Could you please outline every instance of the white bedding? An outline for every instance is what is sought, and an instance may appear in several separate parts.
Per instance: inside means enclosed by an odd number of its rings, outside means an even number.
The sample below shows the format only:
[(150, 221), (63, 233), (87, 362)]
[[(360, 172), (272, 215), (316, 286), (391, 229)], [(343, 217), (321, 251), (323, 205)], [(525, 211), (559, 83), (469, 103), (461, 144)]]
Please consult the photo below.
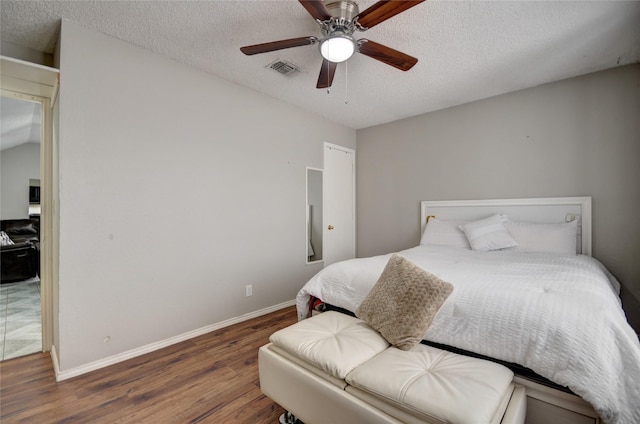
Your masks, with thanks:
[[(640, 423), (640, 344), (636, 335), (627, 322), (618, 297), (619, 284), (597, 260), (587, 256), (505, 251), (481, 252), (444, 246), (419, 246), (399, 253), (419, 266), (454, 284), (454, 291), (438, 313), (426, 334), (425, 339), (526, 366), (542, 376), (569, 388), (591, 404), (606, 423)], [(392, 254), (335, 263), (322, 270), (307, 283), (297, 295), (297, 309), (300, 320), (307, 315), (309, 296), (313, 295), (332, 305), (355, 311), (377, 280)]]

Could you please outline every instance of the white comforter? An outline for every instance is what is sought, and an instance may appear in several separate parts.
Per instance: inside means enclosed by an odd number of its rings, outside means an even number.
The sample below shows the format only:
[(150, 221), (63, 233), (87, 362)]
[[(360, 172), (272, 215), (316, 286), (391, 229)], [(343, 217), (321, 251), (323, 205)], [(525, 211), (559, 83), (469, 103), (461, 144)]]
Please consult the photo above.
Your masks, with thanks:
[[(607, 423), (640, 423), (640, 344), (636, 335), (627, 322), (618, 297), (619, 284), (596, 259), (586, 256), (507, 252), (482, 252), (439, 246), (419, 246), (399, 253), (419, 266), (454, 284), (454, 291), (442, 307), (425, 335), (425, 339), (523, 365), (558, 384), (566, 386), (591, 404)], [(374, 285), (391, 255), (349, 260), (328, 266), (311, 279), (297, 295), (298, 318), (303, 319), (307, 315), (309, 295), (313, 295), (332, 305), (355, 311)]]

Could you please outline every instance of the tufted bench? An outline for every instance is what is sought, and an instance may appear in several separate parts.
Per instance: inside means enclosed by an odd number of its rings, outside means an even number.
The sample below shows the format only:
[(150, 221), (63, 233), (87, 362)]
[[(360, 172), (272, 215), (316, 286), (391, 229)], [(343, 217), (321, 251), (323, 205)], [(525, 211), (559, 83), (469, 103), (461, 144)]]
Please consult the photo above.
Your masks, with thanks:
[(424, 345), (418, 345), (407, 352), (390, 346), (385, 339), (362, 320), (335, 312), (327, 312), (299, 322), (272, 335), (268, 344), (259, 349), (259, 368), (261, 389), (269, 397), (307, 424), (320, 423), (407, 423), (514, 424), (524, 422), (526, 399), (523, 387), (514, 385), (512, 372), (502, 365), (445, 351)]

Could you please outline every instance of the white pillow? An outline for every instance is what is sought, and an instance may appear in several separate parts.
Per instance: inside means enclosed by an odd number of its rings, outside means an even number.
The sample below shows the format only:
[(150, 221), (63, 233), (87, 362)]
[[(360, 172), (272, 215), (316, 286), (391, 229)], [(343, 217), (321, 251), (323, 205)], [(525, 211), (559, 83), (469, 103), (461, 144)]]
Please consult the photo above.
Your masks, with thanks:
[(420, 245), (440, 245), (458, 247), (466, 249), (470, 249), (471, 248), (464, 233), (459, 227), (461, 225), (466, 223), (468, 221), (461, 221), (441, 220), (431, 217), (427, 223), (424, 230), (420, 241)]
[(4, 231), (0, 231), (0, 245), (3, 246), (14, 245), (14, 243), (11, 239)]
[(518, 246), (518, 244), (510, 234), (504, 224), (505, 217), (499, 214), (486, 218), (461, 225), (460, 227), (465, 234), (473, 250), (482, 251), (487, 251), (498, 250)]
[(506, 225), (508, 230), (514, 239), (517, 241), (518, 245), (514, 250), (522, 252), (546, 252), (575, 255), (577, 252), (577, 219), (568, 223), (537, 223), (508, 221)]

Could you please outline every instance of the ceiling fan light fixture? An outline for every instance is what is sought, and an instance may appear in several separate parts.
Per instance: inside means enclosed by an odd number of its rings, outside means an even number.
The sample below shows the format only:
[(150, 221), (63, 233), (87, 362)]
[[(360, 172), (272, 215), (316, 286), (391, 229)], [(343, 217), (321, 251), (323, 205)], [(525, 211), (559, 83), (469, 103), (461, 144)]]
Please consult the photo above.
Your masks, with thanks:
[(348, 60), (356, 51), (356, 42), (352, 37), (341, 33), (339, 34), (334, 34), (323, 39), (320, 43), (319, 47), (322, 57), (331, 62), (338, 63)]
[(356, 40), (353, 36), (355, 31), (365, 31), (425, 1), (426, 0), (378, 0), (361, 13), (355, 0), (298, 0), (319, 26), (322, 34), (322, 39), (313, 36), (299, 37), (245, 46), (240, 48), (241, 52), (248, 56), (302, 46), (317, 45), (318, 50), (323, 58), (321, 69), (316, 88), (327, 88), (331, 87), (338, 64), (347, 61), (357, 52), (403, 71), (409, 70), (417, 63), (417, 59), (401, 52), (369, 40), (361, 38)]

